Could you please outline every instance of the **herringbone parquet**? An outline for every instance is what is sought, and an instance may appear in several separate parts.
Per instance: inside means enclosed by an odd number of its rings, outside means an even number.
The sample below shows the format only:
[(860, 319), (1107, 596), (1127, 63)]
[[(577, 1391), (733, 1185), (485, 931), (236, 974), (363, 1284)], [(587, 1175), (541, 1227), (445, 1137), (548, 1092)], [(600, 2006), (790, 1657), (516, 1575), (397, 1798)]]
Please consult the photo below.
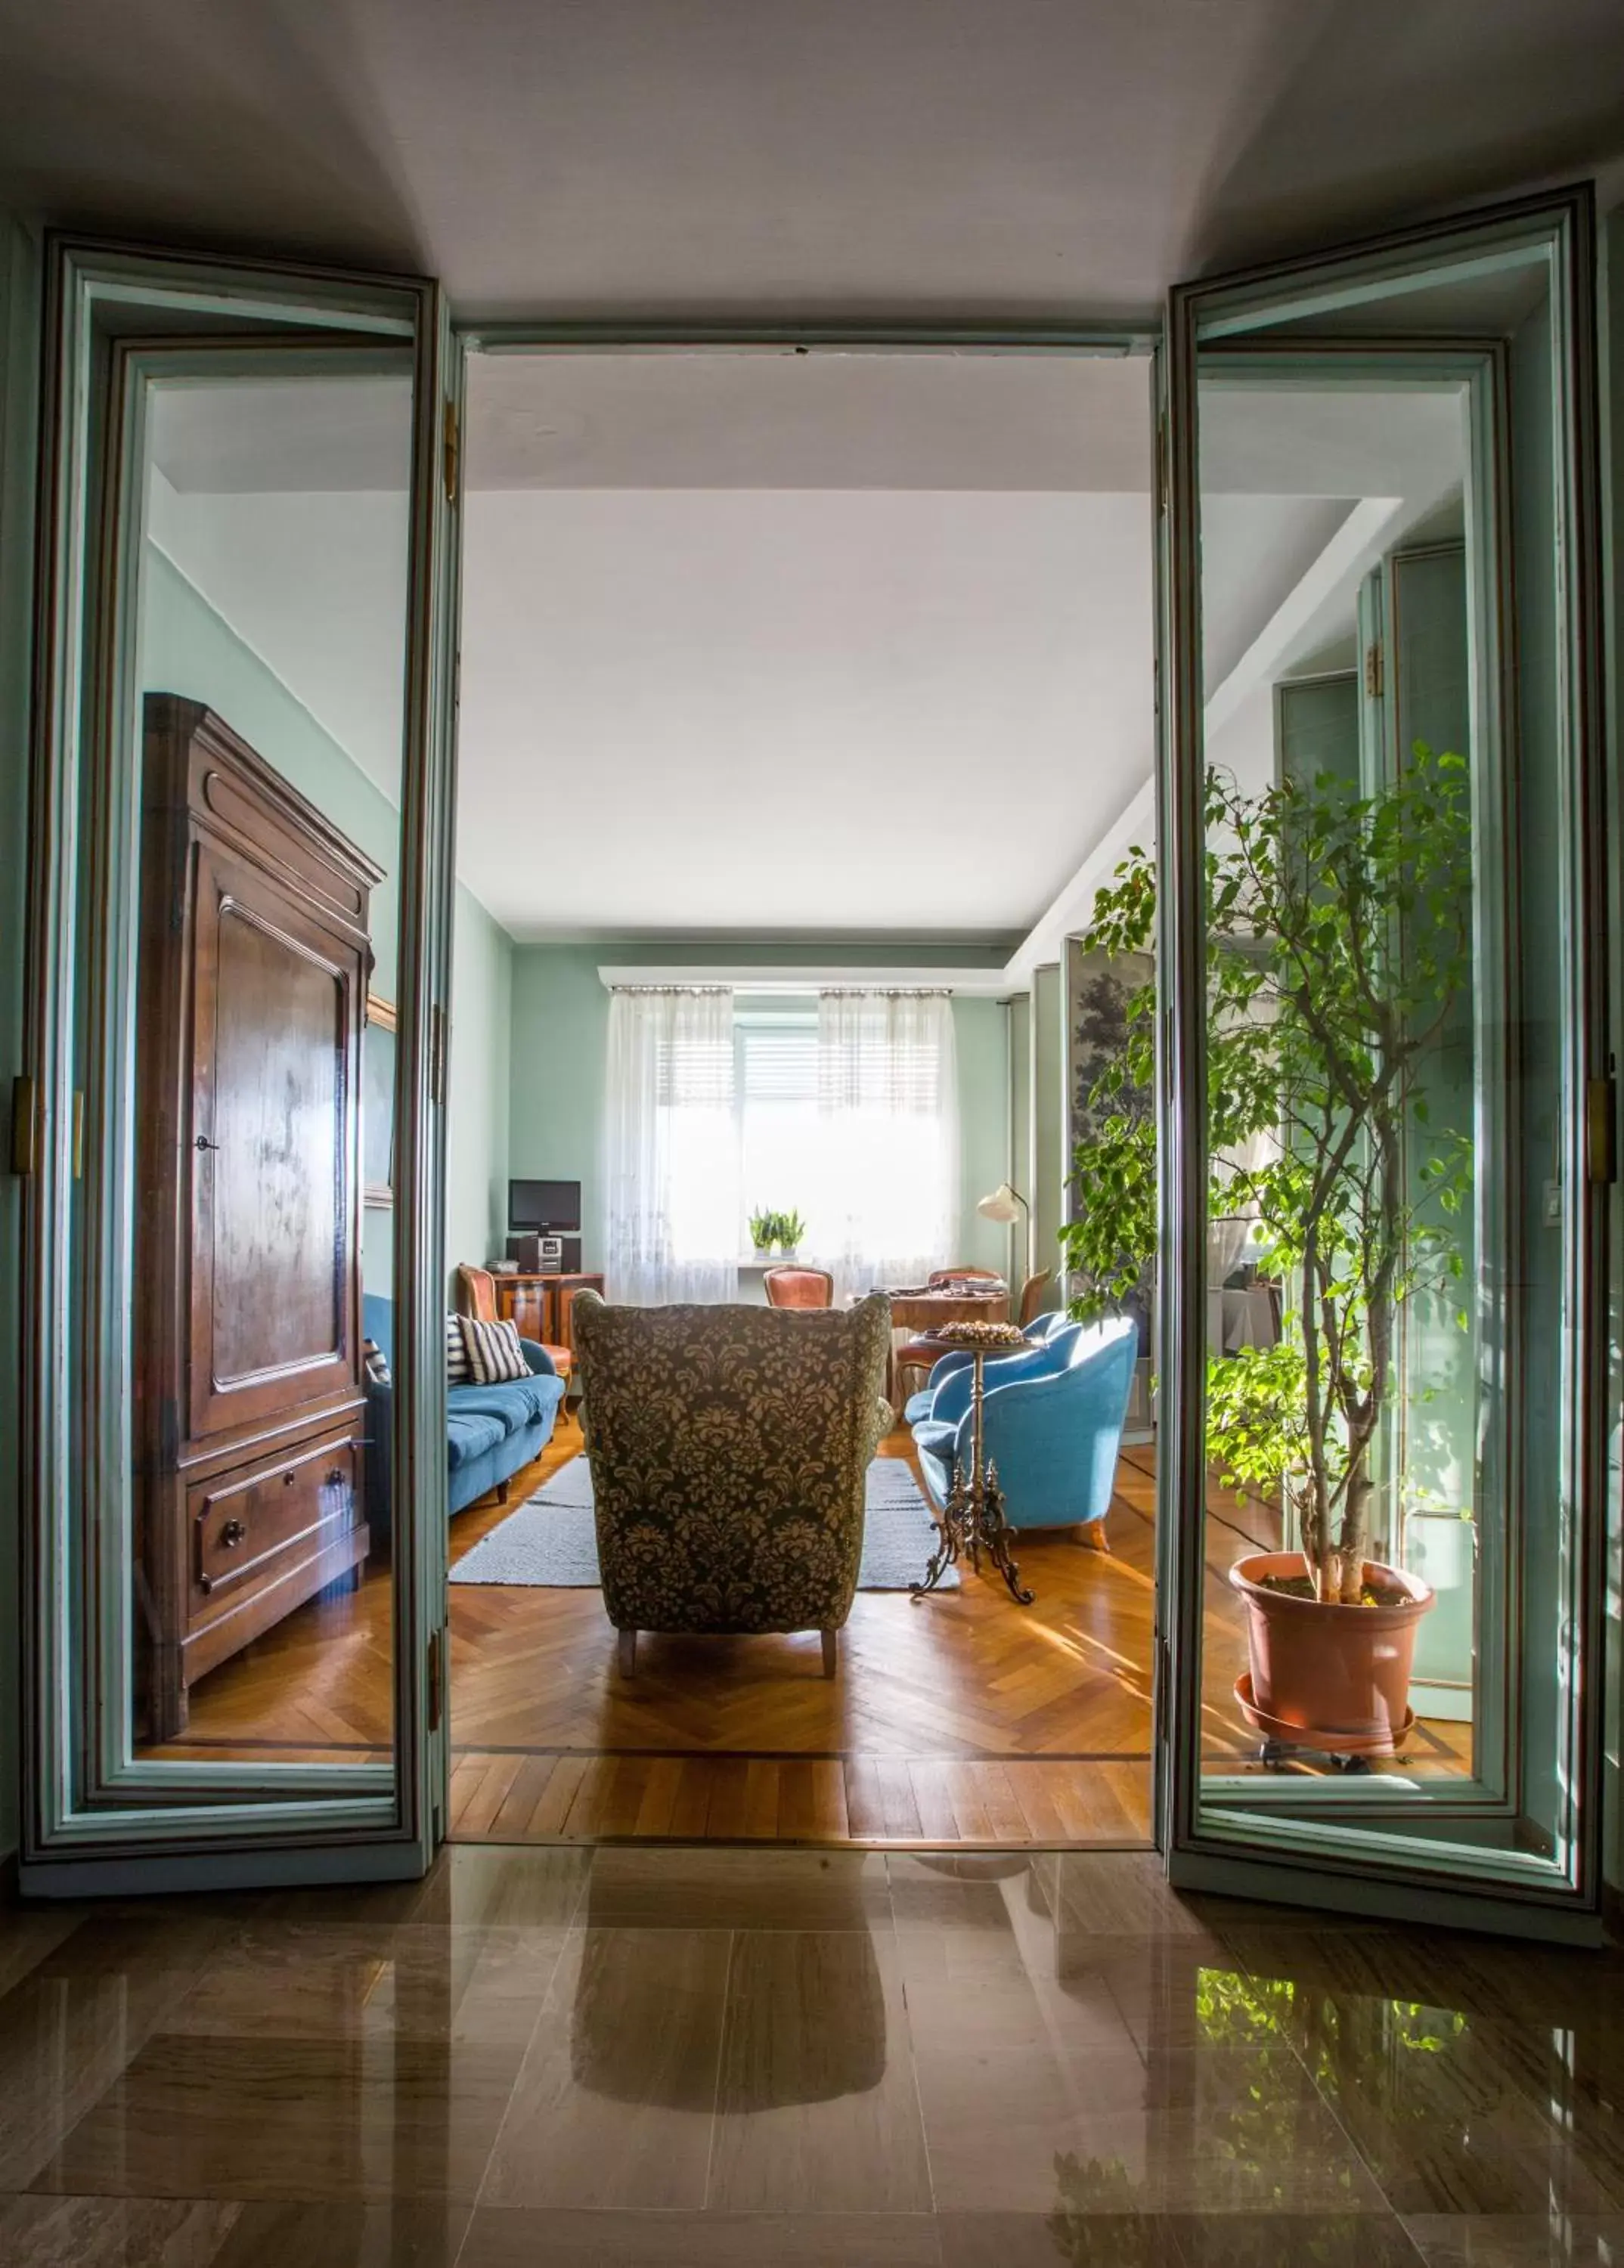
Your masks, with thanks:
[[(1119, 1846), (1149, 1840), (1155, 1467), (1149, 1450), (1129, 1448), (1120, 1462), (1106, 1554), (1063, 1532), (1023, 1535), (1019, 1555), (1036, 1603), (1019, 1609), (996, 1583), (968, 1575), (961, 1589), (917, 1602), (904, 1594), (859, 1594), (842, 1638), (839, 1675), (823, 1678), (817, 1637), (641, 1638), (636, 1679), (619, 1676), (598, 1592), (454, 1585), (451, 1593), (452, 1836), (463, 1839), (590, 1841), (647, 1838)], [(388, 1754), (391, 1591), (388, 1568), (371, 1564), (358, 1592), (306, 1607), (196, 1687), (187, 1738), (164, 1753), (220, 1759), (236, 1753), (299, 1761)], [(1225, 1569), (1245, 1543), (1273, 1543), (1268, 1513), (1214, 1493), (1208, 1523), (1204, 1749), (1228, 1770), (1256, 1756), (1229, 1688), (1244, 1647)], [(578, 1426), (565, 1418), (543, 1457), (513, 1481), (508, 1498), (458, 1515), (451, 1540), (455, 1560), (582, 1446)], [(1462, 1770), (1465, 1727), (1418, 1727), (1421, 1769)], [(908, 1435), (897, 1432), (884, 1453), (909, 1455)]]

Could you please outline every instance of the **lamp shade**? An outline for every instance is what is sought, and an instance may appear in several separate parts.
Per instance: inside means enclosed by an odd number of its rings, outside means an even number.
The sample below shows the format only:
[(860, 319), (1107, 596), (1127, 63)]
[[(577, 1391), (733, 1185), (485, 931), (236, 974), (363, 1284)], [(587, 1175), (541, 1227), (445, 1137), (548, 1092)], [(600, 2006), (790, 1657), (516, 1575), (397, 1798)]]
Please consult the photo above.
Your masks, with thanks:
[(1015, 1224), (1019, 1220), (1021, 1210), (1027, 1203), (1007, 1182), (978, 1201), (977, 1211), (982, 1216), (1000, 1224)]

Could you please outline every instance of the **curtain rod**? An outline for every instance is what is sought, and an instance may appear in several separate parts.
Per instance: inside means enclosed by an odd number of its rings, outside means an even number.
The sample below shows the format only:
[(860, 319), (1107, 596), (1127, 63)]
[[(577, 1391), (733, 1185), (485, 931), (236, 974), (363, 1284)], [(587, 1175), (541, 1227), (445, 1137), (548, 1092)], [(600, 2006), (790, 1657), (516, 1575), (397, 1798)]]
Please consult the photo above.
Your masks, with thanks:
[(998, 999), (1009, 990), (1008, 971), (1001, 966), (961, 967), (924, 961), (878, 970), (830, 962), (803, 967), (739, 963), (712, 968), (691, 963), (664, 966), (625, 962), (600, 964), (596, 974), (607, 990), (731, 990), (742, 993), (814, 995), (823, 990), (919, 992), (929, 990)]
[(605, 981), (610, 993), (663, 995), (743, 994), (754, 998), (773, 990), (794, 998), (903, 998), (951, 997), (952, 986), (943, 983), (877, 984), (813, 983), (777, 984), (770, 987), (758, 983), (731, 982), (712, 984)]

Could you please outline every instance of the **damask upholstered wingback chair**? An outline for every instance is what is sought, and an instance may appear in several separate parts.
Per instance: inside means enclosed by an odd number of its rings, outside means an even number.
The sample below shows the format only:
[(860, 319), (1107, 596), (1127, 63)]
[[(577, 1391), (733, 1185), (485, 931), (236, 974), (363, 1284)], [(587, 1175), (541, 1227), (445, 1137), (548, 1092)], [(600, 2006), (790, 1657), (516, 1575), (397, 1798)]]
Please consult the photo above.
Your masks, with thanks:
[(634, 1673), (637, 1632), (822, 1632), (824, 1675), (837, 1668), (837, 1633), (850, 1614), (862, 1551), (867, 1469), (891, 1416), (881, 1395), (890, 1336), (890, 1302), (878, 1293), (847, 1309), (782, 1311), (749, 1306), (624, 1307), (582, 1291), (572, 1307), (606, 1612), (618, 1633), (621, 1670)]

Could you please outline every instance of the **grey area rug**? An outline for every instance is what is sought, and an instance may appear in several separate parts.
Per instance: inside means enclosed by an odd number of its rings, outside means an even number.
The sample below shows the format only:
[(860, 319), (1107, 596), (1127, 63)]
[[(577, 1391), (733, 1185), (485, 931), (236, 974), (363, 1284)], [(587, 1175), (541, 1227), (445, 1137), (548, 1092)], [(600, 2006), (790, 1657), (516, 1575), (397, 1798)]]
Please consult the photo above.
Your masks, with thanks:
[[(452, 1583), (550, 1587), (597, 1587), (602, 1583), (596, 1546), (592, 1478), (587, 1458), (577, 1454), (550, 1477), (540, 1491), (483, 1538), (450, 1572)], [(867, 1473), (865, 1533), (858, 1588), (878, 1591), (906, 1590), (923, 1577), (937, 1534), (927, 1506), (906, 1463), (888, 1457), (872, 1462)], [(938, 1587), (956, 1587), (959, 1581), (957, 1568), (949, 1568)]]

